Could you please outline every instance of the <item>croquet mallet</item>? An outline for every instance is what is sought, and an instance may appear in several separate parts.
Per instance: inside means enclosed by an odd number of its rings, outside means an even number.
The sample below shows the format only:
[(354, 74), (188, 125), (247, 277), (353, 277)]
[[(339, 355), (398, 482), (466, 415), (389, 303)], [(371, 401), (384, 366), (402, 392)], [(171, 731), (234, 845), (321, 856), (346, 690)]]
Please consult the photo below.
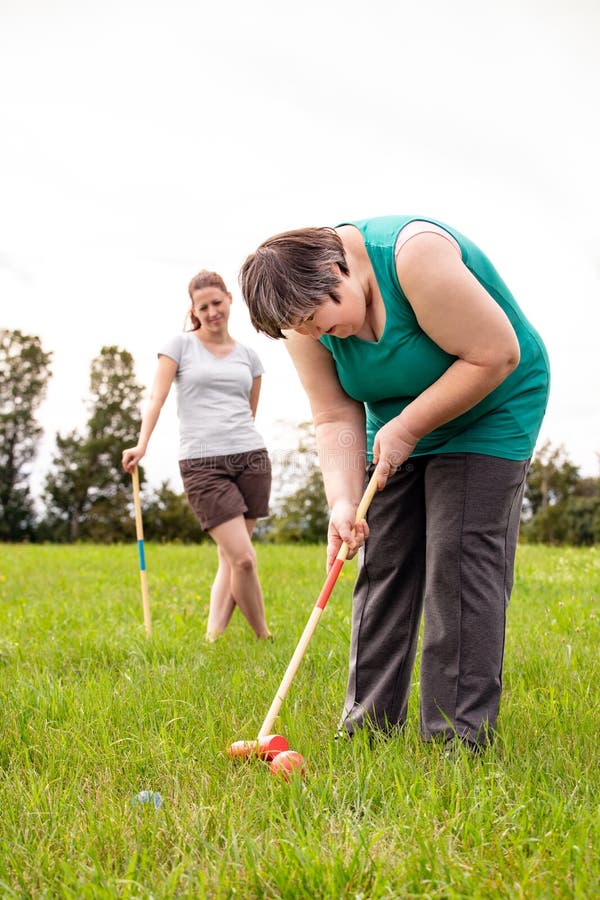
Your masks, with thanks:
[(131, 472), (133, 491), (137, 539), (140, 567), (140, 575), (142, 599), (144, 623), (145, 629), (148, 636), (151, 634), (151, 618), (149, 597), (145, 559), (143, 527), (141, 508), (139, 480), (137, 464)]
[[(255, 754), (265, 759), (272, 759), (278, 753), (288, 749), (287, 740), (280, 735), (271, 735), (271, 730), (295, 676), (345, 561), (348, 555), (349, 545), (344, 541), (328, 573), (324, 584), (269, 710), (258, 734), (258, 738), (253, 741), (236, 741), (226, 750), (230, 756), (245, 757)], [(364, 518), (377, 489), (377, 471), (374, 472), (356, 511), (355, 522), (359, 522)]]

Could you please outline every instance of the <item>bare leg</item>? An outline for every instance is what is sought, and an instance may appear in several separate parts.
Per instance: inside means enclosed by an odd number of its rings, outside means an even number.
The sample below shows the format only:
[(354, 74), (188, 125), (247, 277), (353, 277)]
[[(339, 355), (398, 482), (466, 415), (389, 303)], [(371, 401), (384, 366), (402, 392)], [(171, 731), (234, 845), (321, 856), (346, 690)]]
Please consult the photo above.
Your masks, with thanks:
[[(207, 639), (216, 640), (225, 630), (233, 614), (236, 604), (231, 587), (231, 568), (227, 557), (222, 547), (217, 543), (219, 566), (211, 589), (210, 606), (207, 627)], [(254, 528), (256, 520), (244, 520), (250, 539)]]
[(219, 565), (211, 590), (210, 599), (210, 604), (206, 636), (209, 641), (215, 641), (225, 630), (231, 618), (235, 608), (235, 600), (231, 591), (231, 572), (229, 563), (221, 547), (217, 545)]
[(211, 605), (209, 615), (208, 637), (219, 635), (228, 623), (236, 603), (258, 638), (270, 637), (270, 633), (266, 622), (262, 592), (258, 576), (256, 555), (250, 539), (256, 520), (245, 520), (242, 515), (211, 529), (210, 535), (217, 544), (219, 552), (219, 568), (211, 593)]

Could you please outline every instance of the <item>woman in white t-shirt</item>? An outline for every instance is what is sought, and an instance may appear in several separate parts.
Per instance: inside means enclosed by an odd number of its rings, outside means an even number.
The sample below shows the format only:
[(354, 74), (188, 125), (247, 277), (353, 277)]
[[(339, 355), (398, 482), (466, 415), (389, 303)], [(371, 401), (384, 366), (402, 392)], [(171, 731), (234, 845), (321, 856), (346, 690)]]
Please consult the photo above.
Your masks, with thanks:
[(123, 450), (122, 465), (130, 473), (146, 453), (148, 443), (172, 384), (176, 383), (180, 436), (179, 465), (187, 498), (202, 528), (209, 533), (217, 545), (219, 565), (211, 591), (207, 639), (213, 642), (224, 632), (237, 605), (260, 640), (270, 637), (251, 537), (258, 517), (267, 516), (271, 482), (271, 465), (264, 442), (254, 423), (264, 369), (256, 353), (233, 339), (227, 328), (232, 298), (219, 274), (202, 270), (189, 284), (191, 330), (184, 331), (165, 343), (158, 353), (158, 364), (150, 399), (144, 414), (137, 446)]

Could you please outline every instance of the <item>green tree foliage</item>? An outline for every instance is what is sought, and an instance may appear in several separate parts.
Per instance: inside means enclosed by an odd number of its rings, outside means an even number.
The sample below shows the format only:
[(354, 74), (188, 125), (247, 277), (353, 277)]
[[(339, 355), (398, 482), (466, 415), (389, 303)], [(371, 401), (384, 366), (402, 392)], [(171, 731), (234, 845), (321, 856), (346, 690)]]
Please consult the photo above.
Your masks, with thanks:
[[(51, 534), (54, 540), (74, 541), (80, 539), (102, 542), (126, 541), (131, 538), (132, 498), (131, 478), (121, 467), (122, 448), (136, 443), (141, 421), (140, 409), (143, 390), (135, 378), (133, 358), (130, 353), (115, 346), (104, 347), (91, 366), (89, 407), (90, 414), (84, 435), (74, 432), (56, 437), (57, 450), (52, 468), (46, 480), (44, 496), (48, 511), (40, 530), (43, 534)], [(140, 483), (144, 475), (140, 469)]]
[(306, 476), (303, 483), (291, 494), (280, 500), (268, 538), (275, 543), (317, 543), (326, 540), (329, 517), (321, 473), (318, 468)]
[(34, 509), (28, 481), (28, 464), (33, 460), (42, 429), (36, 422), (36, 413), (46, 394), (48, 381), (51, 374), (50, 365), (52, 354), (44, 352), (39, 338), (3, 328), (0, 332), (0, 541), (19, 541), (32, 538), (34, 533)]
[(528, 474), (525, 494), (524, 515), (521, 536), (524, 541), (551, 544), (590, 545), (600, 541), (600, 479), (579, 477), (578, 468), (571, 463), (563, 446), (554, 447), (547, 441), (535, 455)]
[(145, 539), (151, 541), (164, 542), (198, 543), (208, 538), (206, 533), (202, 530), (191, 509), (184, 494), (174, 492), (165, 480), (157, 491), (153, 493), (143, 505), (143, 522)]
[(315, 543), (326, 540), (329, 515), (312, 427), (312, 423), (305, 422), (298, 425), (299, 441), (297, 450), (293, 453), (284, 455), (274, 468), (274, 474), (279, 496), (274, 503), (274, 516), (265, 537), (275, 543)]
[(42, 540), (61, 542), (73, 542), (78, 539), (80, 532), (80, 524), (85, 515), (88, 505), (88, 494), (90, 478), (85, 439), (74, 430), (63, 436), (59, 433), (55, 437), (56, 451), (51, 470), (46, 478), (43, 496), (46, 504), (46, 515), (38, 527), (38, 537)]
[(528, 516), (534, 516), (554, 505), (563, 503), (570, 495), (574, 494), (579, 478), (578, 468), (572, 464), (564, 447), (555, 447), (547, 440), (536, 452), (528, 473), (525, 495), (525, 506)]

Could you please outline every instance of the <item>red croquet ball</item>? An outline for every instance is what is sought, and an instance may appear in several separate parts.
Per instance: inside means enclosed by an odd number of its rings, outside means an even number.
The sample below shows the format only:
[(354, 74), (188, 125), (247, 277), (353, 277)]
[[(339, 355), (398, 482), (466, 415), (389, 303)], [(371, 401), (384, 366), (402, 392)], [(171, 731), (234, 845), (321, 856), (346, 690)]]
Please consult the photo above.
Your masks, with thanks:
[(301, 776), (305, 775), (306, 770), (304, 758), (301, 754), (293, 750), (287, 750), (277, 754), (272, 760), (270, 766), (270, 772), (274, 775), (279, 775), (287, 781), (292, 773), (297, 771)]

